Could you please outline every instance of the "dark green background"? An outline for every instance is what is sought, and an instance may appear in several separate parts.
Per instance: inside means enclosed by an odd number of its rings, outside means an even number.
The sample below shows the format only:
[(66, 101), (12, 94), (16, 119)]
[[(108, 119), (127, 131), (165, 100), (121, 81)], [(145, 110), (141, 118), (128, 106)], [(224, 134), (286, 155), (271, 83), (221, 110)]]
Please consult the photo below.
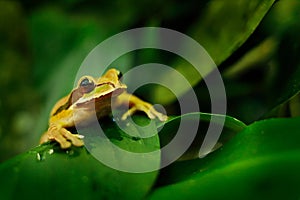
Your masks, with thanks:
[[(299, 165), (299, 153), (300, 77), (300, 40), (299, 36), (300, 1), (296, 0), (277, 1), (271, 0), (256, 0), (252, 1), (234, 0), (225, 1), (213, 0), (191, 1), (102, 1), (85, 0), (41, 1), (8, 1), (0, 0), (0, 85), (1, 89), (0, 104), (0, 164), (1, 184), (7, 186), (1, 191), (7, 191), (5, 197), (10, 198), (11, 193), (34, 195), (29, 189), (20, 189), (27, 179), (29, 188), (36, 186), (36, 177), (46, 180), (45, 191), (41, 190), (39, 194), (47, 193), (47, 186), (55, 187), (54, 197), (65, 185), (60, 177), (65, 174), (69, 178), (76, 174), (75, 178), (68, 179), (68, 187), (63, 188), (69, 192), (79, 191), (80, 181), (85, 184), (82, 195), (90, 198), (103, 197), (114, 198), (113, 194), (122, 194), (122, 187), (126, 185), (125, 197), (130, 198), (135, 191), (140, 199), (147, 194), (151, 198), (170, 196), (180, 198), (184, 196), (214, 198), (224, 197), (249, 198), (254, 196), (279, 198), (285, 196), (299, 198), (297, 190), (300, 186), (298, 169)], [(204, 159), (192, 159), (174, 164), (158, 173), (136, 176), (120, 174), (104, 167), (104, 172), (99, 174), (91, 180), (90, 176), (100, 168), (83, 147), (74, 151), (78, 153), (78, 158), (69, 159), (65, 152), (54, 154), (49, 163), (36, 164), (36, 151), (45, 151), (53, 146), (38, 147), (34, 150), (28, 151), (37, 146), (40, 135), (47, 129), (48, 115), (53, 104), (72, 89), (76, 72), (87, 54), (102, 41), (122, 31), (143, 26), (152, 26), (174, 29), (190, 36), (202, 45), (212, 57), (220, 70), (225, 85), (227, 97), (227, 114), (230, 119), (238, 118), (237, 124), (230, 123), (225, 131), (231, 136), (221, 141), (224, 146)], [(206, 86), (199, 76), (195, 75), (193, 67), (184, 60), (170, 53), (151, 49), (146, 49), (126, 54), (115, 61), (111, 67), (116, 67), (125, 72), (131, 68), (140, 64), (154, 62), (169, 65), (182, 73), (193, 86), (198, 98), (201, 111), (210, 113), (210, 101)], [(153, 103), (162, 103), (170, 115), (181, 117), (175, 97), (164, 89), (155, 85), (139, 88), (137, 95)], [(63, 171), (59, 174), (44, 177), (43, 173), (44, 165), (47, 169), (64, 167), (64, 163), (75, 171)], [(113, 177), (107, 185), (105, 192), (101, 190), (102, 180), (106, 173)], [(144, 187), (127, 187), (128, 180), (141, 184)], [(83, 160), (91, 164), (91, 168), (88, 164), (79, 169), (78, 164)], [(189, 91), (182, 87), (181, 92), (182, 96), (187, 95)], [(165, 135), (171, 135), (176, 131), (168, 128)], [(169, 76), (161, 78), (171, 81), (176, 81)], [(160, 136), (162, 143), (167, 138)], [(122, 181), (116, 184), (119, 175)], [(233, 129), (237, 126), (243, 129)], [(58, 184), (54, 185), (57, 178)]]

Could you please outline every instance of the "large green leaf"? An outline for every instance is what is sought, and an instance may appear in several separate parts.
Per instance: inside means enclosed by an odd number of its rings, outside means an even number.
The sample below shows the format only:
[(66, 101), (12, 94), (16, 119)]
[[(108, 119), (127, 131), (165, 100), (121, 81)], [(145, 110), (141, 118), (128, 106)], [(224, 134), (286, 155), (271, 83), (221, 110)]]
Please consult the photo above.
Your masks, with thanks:
[[(187, 161), (184, 163), (179, 163), (182, 170), (192, 165), (194, 166), (194, 171), (190, 176), (179, 182), (173, 184), (158, 188), (151, 194), (150, 199), (160, 199), (169, 198), (176, 199), (189, 198), (212, 199), (253, 199), (254, 197), (278, 199), (288, 198), (295, 199), (299, 197), (300, 177), (299, 173), (300, 161), (300, 148), (299, 143), (300, 139), (299, 130), (300, 118), (280, 119), (271, 119), (257, 122), (251, 125), (246, 128), (218, 151), (201, 160)], [(180, 171), (172, 171), (177, 172), (169, 176), (180, 176)], [(196, 164), (199, 168), (195, 168)]]
[[(112, 155), (110, 160), (116, 160), (121, 166), (127, 162), (126, 159), (121, 159), (116, 155), (111, 154), (112, 148), (105, 146), (105, 148), (99, 147), (89, 152), (84, 148), (72, 148), (66, 151), (60, 150), (56, 144), (48, 143), (37, 147), (28, 152), (0, 165), (1, 187), (0, 186), (1, 199), (17, 199), (21, 198), (30, 199), (60, 199), (64, 198), (71, 199), (113, 199), (117, 198), (128, 199), (140, 199), (149, 191), (157, 176), (157, 172), (139, 173), (129, 173), (120, 171), (106, 166), (92, 156), (95, 150), (101, 150), (104, 155)], [(154, 136), (144, 139), (137, 137), (141, 134), (145, 134), (141, 130), (129, 125), (124, 128), (135, 132), (137, 138), (128, 137), (112, 122), (108, 120), (103, 120), (105, 132), (112, 142), (122, 148), (135, 152), (142, 152), (153, 151), (159, 149), (159, 141), (154, 124), (149, 124), (150, 128), (147, 129), (148, 133)], [(78, 131), (81, 133), (88, 131), (92, 136), (85, 136), (90, 139), (96, 135), (96, 128), (98, 123)], [(155, 154), (158, 155), (147, 162), (147, 163), (159, 165), (160, 159), (160, 154)], [(89, 141), (85, 140), (87, 146)], [(104, 137), (103, 140), (108, 140)]]
[[(229, 116), (205, 113), (198, 113), (194, 112), (196, 113), (191, 113), (185, 114), (181, 116), (171, 117), (165, 125), (164, 123), (164, 128), (159, 132), (161, 145), (164, 146), (174, 139), (175, 135), (178, 134), (178, 128), (180, 124), (184, 123), (187, 127), (192, 126), (199, 124), (196, 135), (191, 145), (183, 155), (178, 160), (187, 160), (194, 159), (199, 157), (199, 151), (203, 142), (203, 141), (206, 136), (209, 125), (216, 127), (222, 126), (223, 127), (219, 137), (216, 145), (214, 149), (216, 149), (223, 145), (227, 142), (238, 133), (243, 130), (247, 126), (242, 122)], [(186, 137), (190, 136), (190, 133), (185, 133)], [(188, 127), (184, 132), (191, 131)]]
[[(203, 12), (192, 30), (191, 30), (190, 35), (206, 50), (217, 65), (221, 64), (226, 59), (236, 50), (241, 46), (254, 31), (260, 22), (271, 7), (275, 0), (256, 0), (252, 1), (234, 0), (227, 1), (211, 0), (202, 11)], [(213, 68), (207, 64), (202, 63), (203, 70), (207, 73), (199, 75), (193, 66), (189, 65), (181, 59), (173, 65), (175, 69), (185, 76), (188, 81), (193, 85), (197, 84), (205, 76), (212, 72)], [(168, 103), (174, 100), (175, 96), (165, 88), (161, 87), (156, 87), (153, 97), (155, 102)], [(168, 80), (172, 85), (177, 83), (176, 73), (169, 73), (162, 77), (163, 80)], [(180, 89), (181, 94), (183, 94), (191, 88), (185, 88), (183, 85)]]
[[(133, 163), (138, 168), (147, 169), (147, 165), (159, 169), (161, 156), (159, 151), (151, 157), (147, 157), (143, 160), (134, 160), (129, 157), (120, 155), (113, 146), (115, 145), (122, 149), (132, 152), (141, 153), (154, 152), (160, 149), (159, 135), (162, 140), (163, 145), (169, 141), (176, 134), (178, 125), (182, 123), (192, 122), (200, 119), (200, 127), (195, 140), (196, 141), (181, 159), (186, 160), (198, 158), (199, 150), (209, 122), (221, 126), (225, 120), (223, 132), (219, 141), (223, 144), (246, 127), (243, 123), (233, 118), (226, 116), (201, 113), (190, 113), (182, 116), (172, 117), (165, 123), (160, 123), (156, 124), (152, 121), (145, 117), (135, 116), (133, 121), (140, 126), (134, 126), (135, 123), (119, 122), (117, 116), (114, 122), (107, 118), (102, 120), (100, 124), (107, 138), (103, 135), (99, 135), (98, 123), (92, 123), (87, 127), (80, 128), (76, 131), (85, 136), (85, 143), (87, 148), (72, 148), (66, 151), (61, 150), (56, 143), (48, 143), (37, 147), (28, 152), (0, 165), (0, 174), (3, 180), (0, 189), (3, 198), (8, 199), (20, 197), (28, 197), (32, 198), (46, 195), (50, 199), (66, 195), (70, 198), (90, 198), (88, 199), (121, 197), (124, 199), (139, 199), (145, 196), (153, 185), (157, 175), (158, 171), (143, 173), (127, 173), (118, 170), (125, 169)], [(105, 164), (113, 163), (113, 166), (107, 166), (95, 158), (100, 154), (104, 155), (104, 160), (108, 158), (111, 162)], [(156, 127), (162, 128), (158, 136)], [(120, 123), (118, 128), (116, 122)]]

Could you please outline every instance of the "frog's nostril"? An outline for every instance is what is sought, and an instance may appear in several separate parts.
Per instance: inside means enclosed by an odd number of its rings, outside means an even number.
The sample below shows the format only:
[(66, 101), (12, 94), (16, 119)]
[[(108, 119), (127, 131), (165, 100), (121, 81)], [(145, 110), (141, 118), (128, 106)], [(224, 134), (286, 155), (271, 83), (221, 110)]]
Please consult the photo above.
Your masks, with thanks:
[(123, 75), (122, 72), (118, 71), (118, 79), (121, 79)]

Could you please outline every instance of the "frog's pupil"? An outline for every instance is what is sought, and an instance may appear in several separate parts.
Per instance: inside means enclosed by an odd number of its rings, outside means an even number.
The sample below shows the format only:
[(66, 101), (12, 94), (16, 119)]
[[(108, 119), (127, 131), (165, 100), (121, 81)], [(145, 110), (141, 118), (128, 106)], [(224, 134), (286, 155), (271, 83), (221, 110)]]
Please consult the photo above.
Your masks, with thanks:
[(84, 78), (81, 82), (80, 84), (81, 90), (83, 93), (87, 93), (93, 90), (95, 86), (93, 81), (88, 79), (89, 78)]
[(85, 78), (81, 81), (80, 86), (84, 87), (92, 84), (92, 82), (87, 78)]

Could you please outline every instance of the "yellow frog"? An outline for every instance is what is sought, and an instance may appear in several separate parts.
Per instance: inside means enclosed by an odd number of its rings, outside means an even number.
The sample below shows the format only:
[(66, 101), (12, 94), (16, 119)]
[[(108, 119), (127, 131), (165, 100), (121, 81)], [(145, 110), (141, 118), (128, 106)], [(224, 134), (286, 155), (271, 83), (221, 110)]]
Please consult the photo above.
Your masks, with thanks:
[(66, 128), (74, 127), (75, 125), (88, 124), (88, 122), (97, 116), (98, 119), (111, 113), (111, 110), (128, 103), (130, 109), (122, 115), (121, 119), (124, 120), (129, 116), (130, 116), (137, 111), (142, 111), (146, 113), (148, 117), (152, 119), (157, 118), (162, 121), (167, 121), (167, 116), (155, 110), (155, 109), (151, 104), (144, 101), (133, 95), (126, 92), (127, 86), (120, 82), (121, 73), (115, 69), (109, 69), (103, 76), (98, 79), (95, 79), (90, 76), (85, 76), (80, 79), (76, 88), (72, 90), (70, 94), (59, 100), (55, 105), (50, 113), (49, 126), (48, 130), (44, 133), (40, 140), (40, 144), (49, 141), (57, 141), (60, 145), (62, 149), (68, 148), (72, 145), (79, 147), (84, 145), (83, 141), (81, 140), (82, 136), (78, 134), (73, 134)]

